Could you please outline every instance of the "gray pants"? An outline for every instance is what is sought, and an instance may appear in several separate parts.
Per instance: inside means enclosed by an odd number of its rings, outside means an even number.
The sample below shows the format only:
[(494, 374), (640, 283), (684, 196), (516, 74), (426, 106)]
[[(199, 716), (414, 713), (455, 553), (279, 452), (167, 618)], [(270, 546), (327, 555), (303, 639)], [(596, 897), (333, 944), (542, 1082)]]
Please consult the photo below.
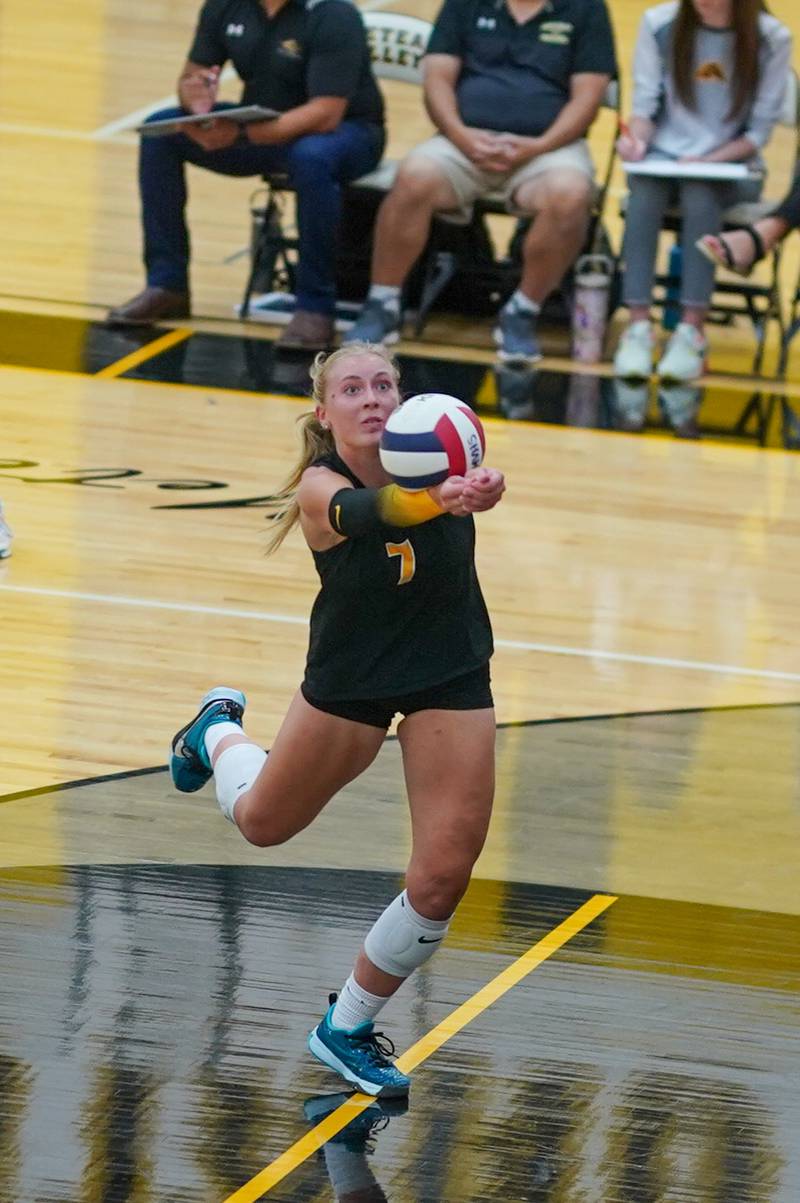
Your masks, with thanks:
[(695, 247), (696, 240), (706, 234), (719, 234), (724, 211), (737, 203), (757, 200), (762, 186), (761, 179), (734, 181), (684, 179), (677, 181), (655, 176), (633, 175), (629, 177), (629, 198), (626, 219), (623, 253), (625, 264), (623, 298), (626, 306), (643, 306), (651, 303), (657, 247), (664, 215), (668, 206), (678, 206), (682, 221), (681, 243), (683, 254), (680, 304), (689, 307), (706, 308), (712, 295), (715, 267)]

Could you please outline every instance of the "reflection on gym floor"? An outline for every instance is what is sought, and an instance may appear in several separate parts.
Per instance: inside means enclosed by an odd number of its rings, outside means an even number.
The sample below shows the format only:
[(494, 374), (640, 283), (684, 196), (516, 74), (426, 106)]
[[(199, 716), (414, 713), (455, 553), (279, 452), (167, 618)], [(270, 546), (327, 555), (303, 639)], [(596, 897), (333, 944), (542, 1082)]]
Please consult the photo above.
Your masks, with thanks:
[(560, 373), (500, 366), (495, 372), (498, 411), (508, 419), (534, 421), (594, 429), (656, 434), (672, 433), (677, 437), (722, 439), (756, 447), (778, 446), (791, 450), (800, 449), (800, 403), (793, 398), (770, 393), (766, 387), (748, 394), (719, 385), (707, 386), (668, 381), (633, 381), (592, 375)]
[[(800, 450), (800, 395), (782, 396), (755, 382), (751, 393), (720, 383), (707, 386), (651, 381), (631, 382), (585, 372), (543, 370), (408, 353), (399, 355), (406, 394), (447, 389), (472, 404), (480, 413), (513, 420), (650, 434), (673, 433), (676, 437), (721, 439), (755, 447), (768, 446)], [(14, 313), (3, 316), (1, 362), (42, 366), (44, 343), (47, 367), (91, 374), (120, 364), (120, 376), (144, 380), (300, 396), (308, 395), (308, 371), (313, 355), (279, 350), (273, 340), (257, 335), (243, 337), (237, 329), (225, 334), (187, 331), (181, 342), (161, 348), (160, 342), (166, 331), (111, 328), (101, 323)], [(124, 362), (132, 353), (137, 361), (125, 366)]]
[[(338, 1106), (337, 1080), (305, 1054), (304, 1037), (355, 948), (377, 901), (397, 888), (394, 875), (310, 869), (140, 864), (0, 873), (4, 982), (0, 1003), (0, 1198), (52, 1203), (223, 1200)], [(601, 1199), (606, 1203), (643, 1203), (669, 1197), (698, 1203), (794, 1203), (800, 1189), (800, 1077), (796, 1039), (798, 959), (785, 917), (625, 897), (415, 1071), (409, 1106), (379, 1104), (364, 1112), (317, 1156), (306, 1160), (268, 1196), (285, 1201), (342, 1199), (423, 1203)], [(382, 1023), (402, 1050), (583, 902), (581, 891), (476, 881), (466, 907), (491, 919), (462, 930), (433, 967), (420, 973), (388, 1008)]]
[[(486, 851), (443, 950), (390, 1003), (379, 1022), (402, 1053), (566, 919), (596, 890), (622, 896), (523, 980), (498, 998), (414, 1070), (409, 1105), (371, 1106), (268, 1192), (274, 1200), (418, 1203), (656, 1203), (795, 1203), (800, 1196), (800, 1101), (797, 787), (798, 707), (778, 706), (512, 725), (499, 730), (498, 816)], [(249, 848), (222, 824), (211, 797), (175, 795), (163, 770), (117, 776), (2, 802), (0, 840), (7, 855), (36, 832), (62, 863), (0, 871), (0, 1086), (0, 1200), (57, 1203), (221, 1203), (337, 1109), (340, 1081), (306, 1054), (305, 1037), (340, 983), (373, 913), (396, 893), (408, 843), (398, 742), (390, 739), (372, 770), (347, 789), (298, 843), (271, 850)]]

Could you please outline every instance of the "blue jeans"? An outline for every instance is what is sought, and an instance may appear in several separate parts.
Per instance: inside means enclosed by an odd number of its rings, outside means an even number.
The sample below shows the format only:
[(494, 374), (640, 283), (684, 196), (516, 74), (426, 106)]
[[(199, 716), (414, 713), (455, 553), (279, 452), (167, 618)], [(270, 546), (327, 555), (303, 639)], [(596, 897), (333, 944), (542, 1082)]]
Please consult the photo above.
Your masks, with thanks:
[[(296, 194), (298, 235), (297, 308), (332, 316), (335, 304), (335, 248), (341, 212), (341, 185), (372, 170), (381, 159), (385, 136), (381, 127), (355, 121), (343, 121), (333, 132), (307, 134), (283, 145), (237, 146), (208, 152), (183, 134), (141, 138), (139, 172), (147, 284), (181, 292), (188, 291), (189, 237), (184, 214), (187, 195), (184, 166), (187, 162), (221, 174), (242, 177), (285, 171)], [(172, 107), (152, 114), (148, 120), (164, 119), (183, 114), (183, 110)], [(216, 111), (224, 110), (225, 105), (216, 105)]]

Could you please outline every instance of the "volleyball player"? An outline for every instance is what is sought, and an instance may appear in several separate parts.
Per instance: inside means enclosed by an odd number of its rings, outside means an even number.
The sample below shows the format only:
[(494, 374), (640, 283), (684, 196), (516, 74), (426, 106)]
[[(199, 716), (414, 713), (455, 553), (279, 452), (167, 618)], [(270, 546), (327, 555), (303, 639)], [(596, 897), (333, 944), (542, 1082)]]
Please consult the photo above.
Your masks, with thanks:
[(393, 1044), (374, 1029), (374, 1018), (407, 977), (438, 950), (484, 842), (493, 801), (495, 722), (489, 675), (493, 635), (474, 566), (474, 513), (495, 507), (506, 487), (498, 470), (479, 467), (421, 492), (408, 492), (393, 484), (381, 465), (378, 452), (382, 429), (400, 401), (398, 368), (384, 347), (359, 343), (317, 358), (311, 371), (315, 411), (304, 418), (302, 456), (281, 495), (286, 504), (269, 545), (272, 552), (297, 522), (313, 555), (322, 586), (311, 612), (309, 650), (304, 678), (268, 755), (242, 732), (243, 693), (220, 686), (204, 696), (198, 714), (174, 737), (171, 771), (175, 786), (186, 793), (198, 789), (213, 775), (220, 808), (249, 842), (262, 847), (283, 843), (309, 825), (333, 796), (374, 761), (396, 712), (404, 716), (398, 728), (411, 817), (412, 852), (403, 890), (377, 918), (340, 993), (308, 1038), (311, 1053), (357, 1087), (371, 1094), (405, 1094), (410, 1080), (392, 1064)]

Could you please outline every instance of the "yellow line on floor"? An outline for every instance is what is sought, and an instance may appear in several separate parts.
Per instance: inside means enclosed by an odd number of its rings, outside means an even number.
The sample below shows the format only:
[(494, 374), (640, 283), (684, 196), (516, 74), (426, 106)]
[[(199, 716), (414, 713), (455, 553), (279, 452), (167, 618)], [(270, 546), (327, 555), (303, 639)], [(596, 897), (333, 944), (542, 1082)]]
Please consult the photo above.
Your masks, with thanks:
[[(448, 1016), (438, 1025), (397, 1059), (396, 1064), (401, 1071), (409, 1073), (593, 921), (617, 900), (615, 896), (598, 894), (591, 898), (496, 977)], [(223, 1203), (255, 1203), (370, 1106), (374, 1099), (369, 1095), (356, 1093), (282, 1154), (226, 1199)]]
[(194, 331), (190, 329), (183, 328), (170, 331), (166, 334), (131, 353), (121, 359), (110, 364), (94, 374), (95, 378), (111, 378), (118, 377), (130, 369), (157, 356), (171, 347), (189, 338)]

